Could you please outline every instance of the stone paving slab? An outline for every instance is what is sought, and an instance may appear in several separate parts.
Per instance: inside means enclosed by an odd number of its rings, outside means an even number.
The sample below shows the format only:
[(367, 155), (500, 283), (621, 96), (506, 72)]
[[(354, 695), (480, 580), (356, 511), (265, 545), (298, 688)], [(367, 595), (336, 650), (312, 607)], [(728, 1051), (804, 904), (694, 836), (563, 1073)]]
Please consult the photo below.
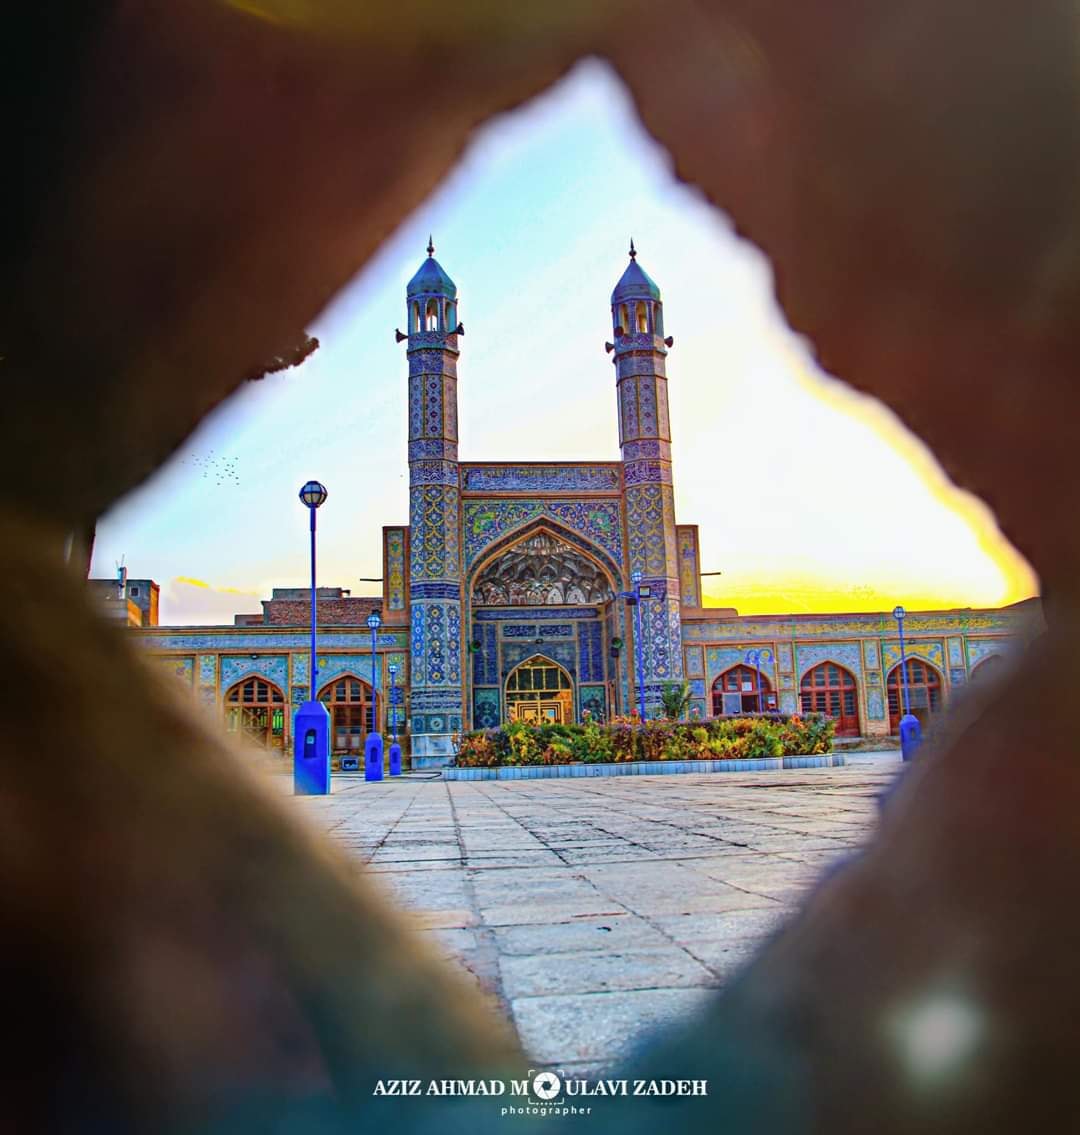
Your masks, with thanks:
[(650, 989), (520, 998), (511, 1002), (511, 1010), (520, 1038), (533, 1059), (540, 1063), (561, 1066), (567, 1062), (582, 1062), (612, 1064), (643, 1044), (647, 1033), (659, 1027), (668, 1026), (700, 1008), (709, 995), (707, 986), (690, 989)]
[[(757, 947), (797, 913), (798, 904), (820, 876), (857, 850), (876, 824), (878, 798), (902, 766), (892, 755), (878, 761), (864, 754), (844, 767), (740, 774), (450, 781), (410, 777), (373, 783), (335, 776), (332, 796), (296, 798), (292, 805), (370, 872), (388, 899), (403, 906), (417, 941), (465, 972), (513, 1023), (532, 1061), (585, 1074), (605, 1069), (640, 1043), (647, 1032), (685, 1016), (753, 959)], [(282, 793), (291, 793), (291, 780), (278, 778)]]

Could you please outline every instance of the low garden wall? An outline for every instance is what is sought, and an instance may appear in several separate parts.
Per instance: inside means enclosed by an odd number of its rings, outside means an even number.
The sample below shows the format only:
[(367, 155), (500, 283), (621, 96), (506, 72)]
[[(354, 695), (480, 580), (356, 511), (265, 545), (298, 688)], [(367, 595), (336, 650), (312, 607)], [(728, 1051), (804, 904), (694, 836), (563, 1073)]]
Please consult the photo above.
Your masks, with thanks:
[(779, 758), (652, 761), (635, 761), (616, 764), (610, 763), (485, 767), (449, 767), (443, 769), (443, 779), (469, 781), (634, 775), (653, 776), (657, 775), (744, 772), (844, 766), (846, 760), (839, 753), (809, 756), (792, 756)]
[[(669, 764), (694, 765), (694, 771), (719, 771), (731, 763), (731, 771), (753, 771), (744, 764), (749, 761), (763, 768), (785, 768), (785, 760), (830, 758), (820, 763), (843, 764), (842, 758), (832, 759), (835, 722), (822, 714), (799, 716), (776, 715), (713, 719), (706, 722), (649, 721), (643, 727), (633, 718), (602, 725), (590, 721), (580, 725), (531, 725), (519, 722), (496, 729), (475, 731), (463, 735), (453, 766), (444, 773), (451, 779), (477, 779), (449, 774), (470, 770), (557, 769), (581, 766), (633, 766), (638, 773), (647, 765), (663, 772)], [(587, 773), (559, 771), (548, 775), (583, 775)]]

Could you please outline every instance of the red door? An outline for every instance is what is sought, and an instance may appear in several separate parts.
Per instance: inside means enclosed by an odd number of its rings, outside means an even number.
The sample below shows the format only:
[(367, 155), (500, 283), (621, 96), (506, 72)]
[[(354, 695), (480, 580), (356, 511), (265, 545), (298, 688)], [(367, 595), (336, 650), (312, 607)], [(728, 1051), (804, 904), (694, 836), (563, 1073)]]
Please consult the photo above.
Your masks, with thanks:
[(832, 662), (823, 662), (814, 667), (803, 676), (800, 688), (800, 700), (802, 713), (819, 712), (827, 714), (836, 719), (836, 736), (855, 737), (860, 736), (860, 727), (856, 681), (850, 671)]

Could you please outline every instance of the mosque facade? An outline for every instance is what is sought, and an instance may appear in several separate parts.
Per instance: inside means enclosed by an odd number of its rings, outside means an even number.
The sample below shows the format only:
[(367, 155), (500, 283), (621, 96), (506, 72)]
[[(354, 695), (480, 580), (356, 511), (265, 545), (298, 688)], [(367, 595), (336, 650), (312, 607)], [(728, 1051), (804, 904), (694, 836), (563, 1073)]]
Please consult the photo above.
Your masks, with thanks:
[[(383, 593), (366, 600), (329, 587), (317, 592), (319, 632), (316, 690), (332, 711), (334, 754), (356, 753), (371, 727), (402, 733), (415, 758), (449, 759), (462, 731), (517, 720), (576, 721), (632, 714), (644, 694), (647, 716), (657, 713), (664, 683), (689, 681), (692, 716), (820, 710), (834, 715), (841, 737), (895, 733), (900, 715), (900, 647), (896, 622), (889, 614), (739, 616), (733, 609), (704, 607), (697, 526), (676, 520), (666, 370), (669, 348), (660, 289), (639, 264), (635, 249), (611, 296), (612, 336), (606, 347), (614, 369), (620, 452), (619, 461), (547, 462), (470, 462), (459, 457), (457, 381), (463, 335), (456, 287), (428, 246), (428, 256), (407, 286), (405, 347), (408, 365), (409, 519), (383, 529)], [(225, 727), (274, 748), (289, 748), (292, 716), (309, 695), (307, 614), (310, 591), (276, 591), (260, 617), (238, 616), (236, 625), (220, 627), (139, 627), (130, 632), (224, 721)], [(1042, 629), (1037, 600), (1002, 609), (911, 612), (905, 621), (908, 687), (913, 713), (929, 719), (959, 690)], [(373, 607), (382, 619), (373, 639), (364, 622)]]

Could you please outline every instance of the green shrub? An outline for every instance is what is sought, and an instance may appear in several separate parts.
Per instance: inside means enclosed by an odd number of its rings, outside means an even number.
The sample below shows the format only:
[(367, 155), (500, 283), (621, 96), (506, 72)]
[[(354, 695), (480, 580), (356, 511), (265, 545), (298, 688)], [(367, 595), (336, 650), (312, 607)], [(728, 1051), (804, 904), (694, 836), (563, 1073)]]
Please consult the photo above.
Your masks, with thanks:
[(816, 755), (832, 751), (836, 722), (820, 714), (784, 716), (719, 718), (703, 724), (658, 720), (641, 725), (621, 721), (605, 726), (588, 719), (582, 724), (554, 724), (532, 725), (520, 721), (494, 730), (475, 731), (462, 736), (456, 764), (463, 767), (518, 766), (522, 765), (700, 759), (773, 758), (788, 755)]

